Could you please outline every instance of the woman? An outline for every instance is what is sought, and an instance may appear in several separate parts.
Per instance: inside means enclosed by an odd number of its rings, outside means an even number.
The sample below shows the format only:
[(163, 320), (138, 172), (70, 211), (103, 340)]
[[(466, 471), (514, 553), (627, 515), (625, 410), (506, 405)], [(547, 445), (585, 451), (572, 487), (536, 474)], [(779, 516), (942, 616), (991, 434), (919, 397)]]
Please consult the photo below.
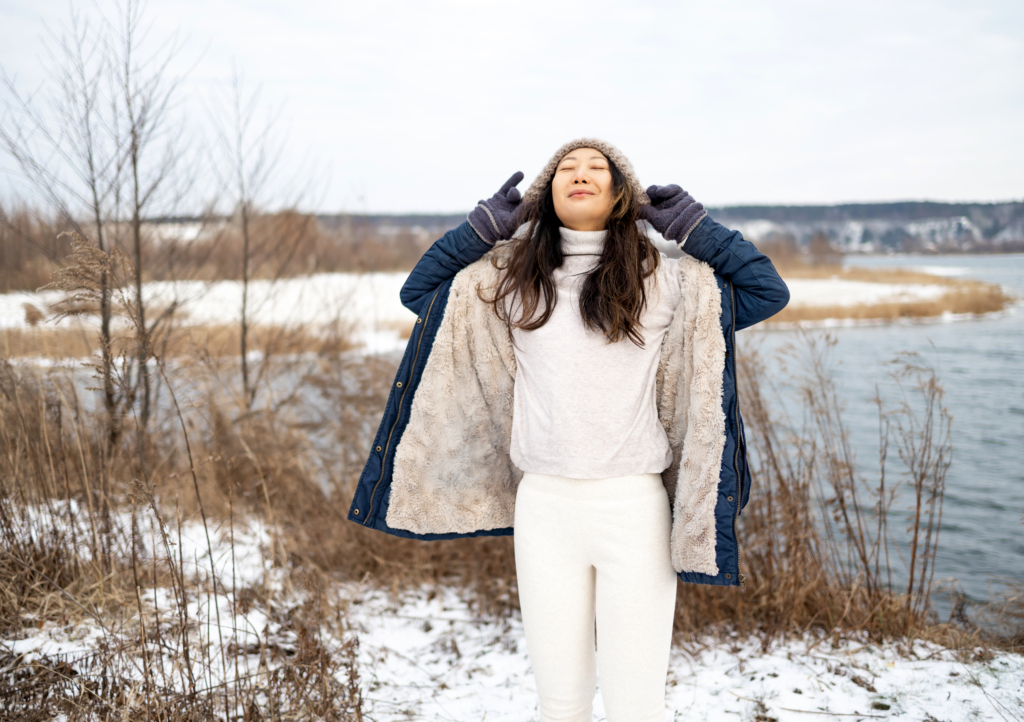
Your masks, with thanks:
[[(424, 255), (401, 290), (402, 301), (418, 318), (347, 518), (390, 534), (425, 539), (514, 534), (517, 575), (527, 646), (539, 691), (541, 720), (590, 720), (597, 665), (609, 721), (664, 720), (664, 687), (670, 648), (676, 581), (742, 586), (735, 521), (749, 497), (750, 481), (735, 385), (734, 333), (782, 310), (790, 295), (769, 260), (740, 235), (715, 223), (692, 197), (677, 186), (642, 188), (625, 156), (607, 142), (585, 137), (563, 145), (520, 200), (518, 172)], [(642, 218), (684, 251), (680, 259), (665, 258), (637, 226)]]

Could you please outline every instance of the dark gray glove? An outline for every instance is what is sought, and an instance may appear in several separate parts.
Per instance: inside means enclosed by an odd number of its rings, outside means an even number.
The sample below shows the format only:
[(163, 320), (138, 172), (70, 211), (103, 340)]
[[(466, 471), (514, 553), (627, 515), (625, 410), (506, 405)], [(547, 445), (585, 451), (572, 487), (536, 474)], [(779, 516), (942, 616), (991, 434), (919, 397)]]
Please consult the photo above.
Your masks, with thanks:
[(707, 214), (704, 207), (678, 185), (673, 184), (665, 186), (651, 185), (646, 191), (652, 205), (641, 206), (641, 217), (648, 222), (666, 239), (678, 243), (685, 240), (689, 234)]
[(525, 217), (525, 207), (521, 200), (521, 194), (515, 186), (525, 177), (521, 171), (516, 171), (491, 198), (481, 201), (468, 215), (468, 221), (479, 236), (492, 245), (498, 240), (510, 239)]

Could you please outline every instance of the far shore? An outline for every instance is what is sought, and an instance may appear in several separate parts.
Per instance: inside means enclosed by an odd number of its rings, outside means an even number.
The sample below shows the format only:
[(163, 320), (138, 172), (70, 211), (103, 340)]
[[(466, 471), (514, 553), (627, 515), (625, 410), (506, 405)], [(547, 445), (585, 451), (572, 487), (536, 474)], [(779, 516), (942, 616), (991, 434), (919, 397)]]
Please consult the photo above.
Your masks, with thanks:
[(809, 322), (816, 325), (837, 321), (874, 323), (918, 319), (980, 316), (1002, 311), (1017, 300), (995, 284), (968, 278), (951, 277), (902, 268), (867, 268), (853, 265), (846, 267), (836, 265), (779, 265), (779, 273), (790, 287), (792, 296), (790, 304), (766, 323), (778, 326), (787, 326)]

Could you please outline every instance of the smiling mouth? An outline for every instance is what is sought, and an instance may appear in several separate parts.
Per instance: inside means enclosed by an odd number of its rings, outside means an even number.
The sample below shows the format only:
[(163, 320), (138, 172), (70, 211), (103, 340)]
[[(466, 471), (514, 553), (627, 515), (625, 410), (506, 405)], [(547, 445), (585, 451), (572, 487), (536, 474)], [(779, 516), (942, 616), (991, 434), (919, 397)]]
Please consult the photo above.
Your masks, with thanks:
[(575, 191), (569, 194), (570, 199), (572, 197), (584, 195), (593, 195), (593, 193), (588, 191)]

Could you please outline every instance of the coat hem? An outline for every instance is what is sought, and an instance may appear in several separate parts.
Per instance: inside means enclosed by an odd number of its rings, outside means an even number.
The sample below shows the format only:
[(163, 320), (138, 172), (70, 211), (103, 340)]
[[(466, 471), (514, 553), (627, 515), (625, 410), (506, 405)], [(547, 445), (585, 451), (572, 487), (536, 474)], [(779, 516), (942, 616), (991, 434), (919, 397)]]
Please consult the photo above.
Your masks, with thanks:
[(420, 534), (406, 530), (390, 527), (383, 518), (377, 517), (366, 523), (361, 519), (350, 512), (346, 519), (366, 528), (378, 530), (398, 537), (430, 541), (437, 541), (461, 538), (489, 536), (511, 536), (513, 532), (513, 527), (482, 530), (464, 533), (453, 532), (449, 533), (434, 533)]
[(721, 586), (740, 586), (738, 575), (732, 573), (730, 579), (725, 579), (725, 573), (721, 573), (716, 576), (695, 572), (678, 572), (677, 576), (683, 583), (690, 583)]

